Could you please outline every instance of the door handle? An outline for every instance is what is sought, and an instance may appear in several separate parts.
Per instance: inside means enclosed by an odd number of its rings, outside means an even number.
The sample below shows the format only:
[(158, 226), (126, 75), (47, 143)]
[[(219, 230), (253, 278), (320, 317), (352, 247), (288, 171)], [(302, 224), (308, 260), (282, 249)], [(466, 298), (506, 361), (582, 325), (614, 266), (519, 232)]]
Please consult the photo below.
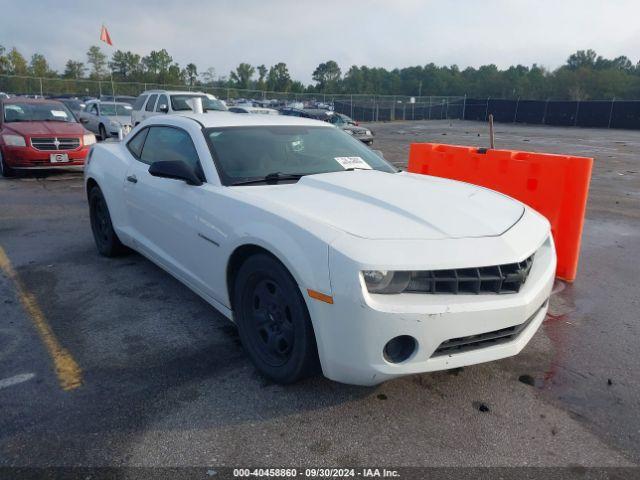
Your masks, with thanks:
[(134, 175), (127, 176), (126, 180), (132, 183), (137, 183), (137, 177), (135, 175)]

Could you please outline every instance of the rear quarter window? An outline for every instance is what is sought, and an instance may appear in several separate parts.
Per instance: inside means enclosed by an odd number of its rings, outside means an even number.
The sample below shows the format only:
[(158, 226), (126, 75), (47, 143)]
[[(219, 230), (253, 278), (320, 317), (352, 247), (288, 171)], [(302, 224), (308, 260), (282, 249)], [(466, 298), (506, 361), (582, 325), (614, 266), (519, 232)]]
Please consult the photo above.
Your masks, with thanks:
[(148, 102), (147, 102), (145, 110), (150, 112), (153, 111), (156, 101), (158, 95), (156, 94), (152, 94), (154, 95), (150, 95)]
[(140, 159), (142, 151), (149, 128), (145, 128), (136, 134), (127, 144), (128, 149), (136, 158)]
[(132, 107), (135, 110), (141, 110), (144, 104), (146, 99), (147, 99), (147, 95), (141, 95), (139, 96), (138, 96)]

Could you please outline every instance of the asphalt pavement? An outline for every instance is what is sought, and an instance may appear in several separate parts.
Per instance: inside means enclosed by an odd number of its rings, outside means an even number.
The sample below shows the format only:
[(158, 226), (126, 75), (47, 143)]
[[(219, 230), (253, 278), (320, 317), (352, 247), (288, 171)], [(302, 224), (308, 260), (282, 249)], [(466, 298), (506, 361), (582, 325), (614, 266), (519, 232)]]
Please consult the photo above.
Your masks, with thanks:
[[(0, 466), (249, 466), (631, 466), (640, 462), (639, 294), (640, 290), (640, 136), (638, 132), (496, 125), (498, 147), (596, 156), (578, 277), (573, 285), (558, 283), (545, 324), (520, 355), (506, 360), (451, 371), (406, 377), (371, 388), (348, 386), (317, 377), (289, 386), (274, 385), (257, 373), (242, 350), (234, 326), (187, 288), (138, 254), (108, 260), (98, 255), (92, 241), (81, 173), (43, 172), (0, 182), (0, 247), (6, 256), (0, 281)], [(376, 147), (398, 166), (406, 165), (409, 142), (415, 141), (485, 145), (486, 126), (472, 122), (433, 121), (372, 124)]]

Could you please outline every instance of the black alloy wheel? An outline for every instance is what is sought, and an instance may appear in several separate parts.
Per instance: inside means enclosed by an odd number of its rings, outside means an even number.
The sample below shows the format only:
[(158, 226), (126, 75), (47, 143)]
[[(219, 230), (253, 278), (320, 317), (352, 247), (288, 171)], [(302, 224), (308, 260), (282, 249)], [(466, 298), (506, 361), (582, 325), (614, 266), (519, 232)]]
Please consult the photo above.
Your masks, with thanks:
[(266, 254), (259, 254), (251, 257), (242, 265), (236, 277), (234, 307), (241, 341), (258, 370), (278, 383), (291, 383), (315, 373), (319, 364), (314, 333), (307, 308), (298, 286), (290, 274), (282, 264), (274, 258)]
[(119, 255), (126, 252), (127, 248), (122, 244), (113, 228), (109, 211), (103, 195), (99, 187), (96, 186), (91, 189), (89, 196), (90, 214), (90, 221), (93, 234), (97, 249), (100, 254), (107, 257), (111, 257)]

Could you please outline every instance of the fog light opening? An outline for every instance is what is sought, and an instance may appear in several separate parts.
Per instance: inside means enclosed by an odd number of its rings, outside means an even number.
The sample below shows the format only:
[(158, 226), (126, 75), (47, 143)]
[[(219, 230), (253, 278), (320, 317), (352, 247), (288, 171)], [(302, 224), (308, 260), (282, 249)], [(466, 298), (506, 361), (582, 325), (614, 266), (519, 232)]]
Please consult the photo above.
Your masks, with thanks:
[(418, 343), (412, 336), (404, 335), (394, 337), (394, 338), (387, 342), (383, 350), (383, 355), (386, 361), (390, 363), (400, 363), (408, 359), (414, 352)]

